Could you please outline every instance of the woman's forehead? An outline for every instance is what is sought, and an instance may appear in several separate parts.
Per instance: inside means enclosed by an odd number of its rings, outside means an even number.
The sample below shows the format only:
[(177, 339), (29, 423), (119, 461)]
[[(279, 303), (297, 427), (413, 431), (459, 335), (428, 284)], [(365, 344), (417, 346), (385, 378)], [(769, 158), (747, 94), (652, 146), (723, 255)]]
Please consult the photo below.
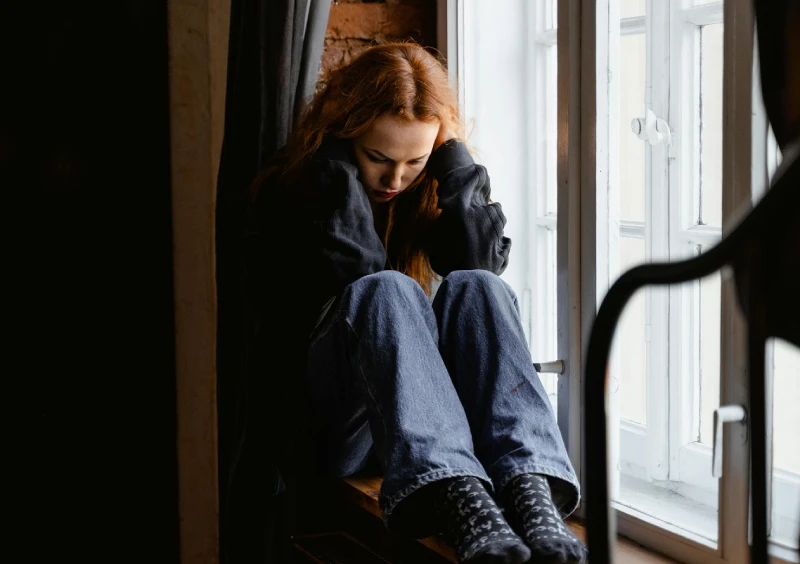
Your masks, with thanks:
[(396, 116), (385, 115), (376, 119), (370, 127), (359, 140), (362, 147), (378, 151), (395, 160), (413, 159), (429, 153), (439, 129), (439, 122), (426, 122), (418, 120), (401, 118)]

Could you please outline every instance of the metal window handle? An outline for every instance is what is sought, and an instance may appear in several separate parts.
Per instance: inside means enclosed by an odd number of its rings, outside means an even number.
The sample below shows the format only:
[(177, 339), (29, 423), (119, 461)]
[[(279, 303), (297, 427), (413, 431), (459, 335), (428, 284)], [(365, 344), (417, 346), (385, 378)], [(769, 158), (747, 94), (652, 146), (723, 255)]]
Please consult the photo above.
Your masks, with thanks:
[(563, 374), (565, 366), (564, 365), (564, 361), (560, 360), (555, 360), (557, 361), (553, 361), (538, 363), (533, 363), (534, 368), (537, 373), (548, 373)]
[(634, 118), (631, 122), (631, 128), (634, 134), (640, 139), (648, 141), (652, 146), (661, 143), (671, 145), (671, 131), (669, 126), (666, 121), (656, 116), (653, 111), (648, 109), (644, 118)]
[(713, 439), (712, 462), (712, 473), (713, 477), (718, 478), (722, 476), (722, 448), (723, 424), (734, 422), (743, 422), (746, 418), (746, 412), (743, 406), (739, 405), (726, 405), (715, 409), (714, 414)]

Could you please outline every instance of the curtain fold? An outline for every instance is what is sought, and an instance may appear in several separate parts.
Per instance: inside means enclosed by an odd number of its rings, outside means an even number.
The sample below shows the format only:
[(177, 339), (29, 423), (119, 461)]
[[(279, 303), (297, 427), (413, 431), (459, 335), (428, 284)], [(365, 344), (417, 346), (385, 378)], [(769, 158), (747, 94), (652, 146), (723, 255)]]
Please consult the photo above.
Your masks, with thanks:
[[(295, 121), (315, 90), (330, 8), (330, 0), (232, 0), (228, 63), (225, 127), (217, 186), (216, 239), (218, 314), (217, 343), (217, 384), (221, 558), (224, 564), (283, 562), (286, 558), (282, 545), (281, 496), (276, 496), (283, 484), (272, 455), (267, 447), (267, 415), (249, 406), (269, 406), (269, 391), (248, 381), (248, 374), (253, 370), (249, 348), (254, 332), (254, 318), (246, 300), (242, 248), (245, 211), (249, 186), (268, 160), (286, 141)], [(276, 271), (276, 280), (284, 273)]]

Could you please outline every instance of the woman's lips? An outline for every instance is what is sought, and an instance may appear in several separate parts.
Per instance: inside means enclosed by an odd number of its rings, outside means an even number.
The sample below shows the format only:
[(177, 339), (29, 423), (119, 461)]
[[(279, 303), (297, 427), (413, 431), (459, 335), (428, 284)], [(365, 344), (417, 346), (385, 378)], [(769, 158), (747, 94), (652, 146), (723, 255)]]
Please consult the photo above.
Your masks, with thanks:
[(399, 191), (380, 191), (376, 190), (374, 193), (378, 198), (387, 200), (392, 198), (401, 192)]

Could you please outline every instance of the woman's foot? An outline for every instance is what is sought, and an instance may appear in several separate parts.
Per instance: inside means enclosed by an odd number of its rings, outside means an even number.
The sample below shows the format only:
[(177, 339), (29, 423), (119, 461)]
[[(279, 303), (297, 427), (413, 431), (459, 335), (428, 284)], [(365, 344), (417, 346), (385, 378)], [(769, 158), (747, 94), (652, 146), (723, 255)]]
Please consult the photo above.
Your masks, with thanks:
[(536, 474), (523, 474), (512, 479), (505, 487), (501, 496), (509, 522), (522, 537), (532, 553), (533, 562), (547, 564), (576, 564), (585, 562), (587, 553), (585, 546), (564, 523), (552, 500), (550, 487), (546, 477)]
[(467, 564), (524, 564), (530, 557), (530, 551), (506, 521), (495, 502), (479, 480), (473, 477), (460, 477), (444, 480), (439, 484), (437, 500), (438, 512), (455, 547), (460, 562)]

